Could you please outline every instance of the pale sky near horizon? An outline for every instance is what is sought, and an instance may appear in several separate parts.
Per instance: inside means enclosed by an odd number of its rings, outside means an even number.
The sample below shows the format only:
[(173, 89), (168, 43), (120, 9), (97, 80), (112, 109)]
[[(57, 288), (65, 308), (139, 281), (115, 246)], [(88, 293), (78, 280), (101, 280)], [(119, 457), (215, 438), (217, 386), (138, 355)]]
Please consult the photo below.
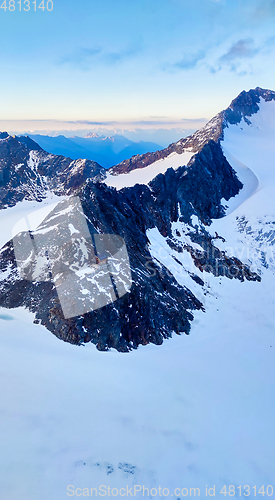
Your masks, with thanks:
[(0, 68), (0, 121), (17, 120), (31, 120), (84, 121), (104, 123), (112, 121), (141, 123), (145, 121), (163, 124), (170, 121), (178, 122), (184, 119), (195, 120), (210, 118), (223, 109), (242, 91), (258, 86), (275, 89), (275, 0), (136, 0), (105, 0), (100, 2), (92, 0), (53, 0), (53, 11), (38, 9), (41, 0), (37, 1), (37, 11), (31, 1), (29, 13), (22, 10), (25, 5), (22, 0), (20, 13), (19, 3), (15, 2), (15, 11), (0, 9), (0, 39), (1, 45)]

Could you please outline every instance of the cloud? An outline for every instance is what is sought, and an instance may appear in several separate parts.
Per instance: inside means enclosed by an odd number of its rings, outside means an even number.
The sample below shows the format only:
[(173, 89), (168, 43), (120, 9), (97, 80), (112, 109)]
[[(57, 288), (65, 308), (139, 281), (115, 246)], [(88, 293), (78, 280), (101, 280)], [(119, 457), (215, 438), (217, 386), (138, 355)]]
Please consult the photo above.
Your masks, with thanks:
[(275, 35), (273, 36), (268, 38), (265, 43), (267, 45), (274, 45), (275, 43)]
[(124, 125), (136, 127), (139, 126), (165, 126), (172, 125), (177, 126), (181, 125), (188, 126), (186, 125), (195, 126), (198, 124), (205, 123), (208, 119), (203, 117), (194, 119), (185, 118), (181, 119), (170, 119), (166, 117), (157, 117), (154, 119), (144, 119), (136, 120), (112, 121), (104, 121), (76, 120), (66, 121), (67, 124), (94, 126), (120, 126)]
[(275, 15), (275, 0), (260, 0), (260, 1), (256, 8), (255, 7), (254, 16), (258, 19), (265, 18), (269, 18), (271, 15), (271, 17)]
[(233, 44), (229, 50), (219, 58), (219, 63), (230, 63), (239, 59), (247, 58), (251, 58), (255, 56), (259, 52), (260, 48), (253, 48), (254, 41), (251, 37), (246, 39), (242, 39)]
[(255, 57), (258, 53), (262, 51), (265, 45), (259, 47), (255, 47), (254, 43), (254, 39), (250, 38), (246, 39), (241, 39), (231, 45), (232, 46), (215, 61), (217, 62), (208, 66), (209, 71), (214, 74), (220, 71), (225, 67), (229, 67), (230, 71), (237, 73), (239, 76), (243, 76), (254, 71), (251, 65), (251, 59)]
[(195, 54), (191, 54), (184, 56), (181, 60), (176, 63), (175, 62), (175, 67), (177, 67), (181, 69), (191, 69), (195, 68), (200, 60), (204, 59), (205, 55), (206, 54), (202, 51), (199, 51), (199, 52)]
[(216, 73), (226, 66), (230, 68), (230, 70), (236, 73), (240, 76), (242, 76), (253, 73), (252, 59), (258, 55), (268, 55), (274, 51), (275, 40), (275, 36), (273, 36), (268, 38), (256, 47), (254, 39), (250, 38), (244, 39), (240, 39), (231, 46), (230, 49), (219, 57), (214, 65), (208, 66), (209, 72)]
[(131, 58), (139, 54), (141, 51), (140, 47), (129, 47), (116, 52), (111, 52), (103, 54), (102, 58), (102, 62), (106, 63), (107, 64), (115, 64), (127, 59)]
[(220, 4), (218, 5), (223, 7), (226, 6), (226, 0), (209, 0), (213, 3)]
[(72, 54), (66, 55), (61, 58), (58, 62), (58, 63), (62, 65), (65, 64), (69, 64), (78, 65), (80, 66), (95, 59), (95, 57), (99, 56), (102, 52), (103, 51), (99, 48), (95, 49), (95, 48), (91, 49), (85, 48), (80, 48), (79, 50)]
[(80, 69), (84, 71), (88, 71), (95, 65), (101, 64), (102, 65), (114, 65), (124, 61), (125, 60), (135, 56), (141, 51), (141, 47), (127, 47), (117, 51), (105, 51), (101, 48), (80, 48), (73, 53), (64, 56), (57, 61), (57, 64), (62, 65), (71, 65), (76, 66)]
[(205, 52), (201, 51), (199, 51), (199, 52), (191, 54), (187, 54), (183, 56), (183, 58), (178, 61), (174, 63), (170, 63), (162, 65), (162, 69), (165, 71), (186, 70), (190, 70), (195, 68), (199, 62), (205, 58)]

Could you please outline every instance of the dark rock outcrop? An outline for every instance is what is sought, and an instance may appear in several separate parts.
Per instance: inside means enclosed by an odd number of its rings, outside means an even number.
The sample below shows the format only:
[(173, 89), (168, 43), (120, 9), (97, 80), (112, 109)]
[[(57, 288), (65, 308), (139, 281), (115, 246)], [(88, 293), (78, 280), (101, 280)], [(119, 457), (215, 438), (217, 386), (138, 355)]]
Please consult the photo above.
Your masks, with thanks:
[[(64, 319), (61, 307), (54, 285), (50, 282), (27, 281), (18, 276), (12, 242), (8, 243), (2, 251), (1, 266), (3, 271), (9, 270), (9, 275), (0, 285), (0, 306), (7, 307), (25, 306), (36, 314), (36, 321), (40, 322), (59, 338), (67, 342), (77, 344), (92, 341), (101, 351), (113, 347), (120, 351), (125, 351), (150, 342), (160, 344), (174, 333), (189, 333), (193, 309), (202, 309), (202, 304), (189, 289), (180, 285), (166, 268), (152, 258), (148, 248), (147, 229), (157, 227), (172, 247), (173, 243), (171, 223), (179, 219), (190, 224), (191, 216), (196, 215), (207, 224), (214, 217), (221, 217), (224, 213), (220, 198), (228, 198), (235, 195), (242, 186), (235, 174), (223, 155), (220, 145), (211, 140), (194, 159), (188, 168), (182, 167), (176, 170), (170, 169), (164, 174), (160, 174), (148, 185), (139, 185), (118, 191), (100, 182), (87, 181), (81, 188), (73, 191), (80, 199), (90, 232), (104, 234), (118, 234), (124, 239), (128, 252), (133, 282), (131, 291), (115, 302), (99, 309), (74, 318)], [(208, 273), (214, 262), (218, 262), (218, 269), (227, 269), (234, 264), (235, 276), (231, 276), (228, 271), (224, 275), (230, 278), (245, 279), (258, 279), (258, 276), (250, 276), (247, 268), (244, 273), (241, 261), (230, 261), (215, 248), (206, 230), (199, 235), (209, 250), (200, 255), (187, 245), (176, 250), (180, 252), (189, 252), (198, 268), (203, 267)], [(203, 287), (203, 281), (194, 275), (194, 280)]]
[[(222, 217), (225, 212), (221, 199), (228, 200), (240, 191), (242, 184), (223, 154), (221, 144), (224, 128), (230, 123), (237, 123), (257, 112), (260, 98), (267, 100), (275, 99), (275, 93), (257, 88), (253, 91), (241, 93), (231, 104), (229, 108), (215, 117), (201, 130), (161, 151), (135, 157), (120, 164), (109, 171), (115, 175), (144, 167), (174, 152), (181, 153), (190, 149), (194, 154), (188, 164), (175, 170), (171, 168), (155, 177), (148, 185), (137, 184), (133, 187), (117, 190), (102, 183), (106, 173), (97, 163), (85, 160), (73, 160), (48, 154), (29, 138), (10, 137), (5, 133), (0, 134), (0, 208), (11, 206), (24, 199), (41, 200), (50, 191), (58, 195), (71, 195), (79, 197), (90, 235), (106, 234), (122, 236), (127, 248), (132, 277), (131, 291), (105, 306), (75, 317), (65, 318), (53, 281), (40, 278), (28, 280), (18, 272), (13, 242), (8, 242), (0, 252), (0, 270), (4, 277), (0, 283), (0, 306), (9, 308), (24, 306), (35, 313), (35, 322), (41, 323), (60, 339), (77, 345), (92, 341), (100, 351), (112, 347), (120, 351), (127, 351), (150, 342), (160, 344), (174, 333), (189, 333), (193, 310), (203, 309), (202, 304), (186, 286), (180, 285), (171, 272), (156, 257), (152, 258), (146, 231), (156, 227), (171, 251), (176, 266), (182, 265), (180, 257), (185, 251), (192, 257), (195, 267), (189, 274), (196, 286), (205, 287), (198, 270), (231, 279), (259, 281), (260, 277), (235, 257), (229, 257), (215, 246), (215, 241), (223, 236), (211, 237), (206, 228), (212, 219)], [(173, 233), (172, 222), (181, 221), (187, 229), (193, 228), (187, 234), (189, 243), (184, 242), (179, 231)], [(62, 246), (54, 251), (60, 253), (57, 260), (65, 263), (66, 251)], [(54, 231), (61, 231), (57, 223), (53, 230), (53, 247), (55, 242)], [(193, 216), (199, 217), (200, 225), (193, 225)], [(48, 233), (47, 221), (40, 232)]]
[(228, 123), (233, 124), (239, 123), (242, 118), (249, 123), (249, 117), (259, 110), (260, 97), (266, 101), (275, 100), (275, 92), (258, 87), (252, 90), (241, 92), (237, 98), (233, 100), (228, 108), (217, 115), (208, 122), (204, 127), (193, 134), (170, 145), (166, 148), (160, 151), (134, 156), (109, 169), (109, 172), (113, 175), (118, 175), (122, 173), (126, 173), (138, 168), (143, 168), (159, 160), (168, 157), (171, 153), (176, 153), (180, 154), (187, 150), (196, 153), (202, 149), (211, 139), (217, 143), (221, 141), (223, 137), (223, 131)]
[(95, 162), (88, 160), (73, 160), (61, 156), (57, 156), (46, 153), (41, 147), (28, 137), (22, 137), (10, 136), (6, 133), (2, 133), (0, 139), (0, 209), (15, 205), (16, 203), (25, 199), (40, 201), (48, 195), (46, 194), (50, 191), (57, 195), (70, 195), (88, 179), (94, 178), (96, 181), (105, 177), (105, 170)]
[(224, 112), (224, 117), (226, 122), (232, 124), (236, 124), (241, 122), (242, 118), (250, 125), (249, 117), (256, 113), (259, 109), (260, 98), (264, 99), (267, 102), (275, 99), (275, 92), (270, 90), (261, 89), (259, 86), (254, 89), (252, 89), (247, 92), (243, 91), (234, 99), (230, 105)]

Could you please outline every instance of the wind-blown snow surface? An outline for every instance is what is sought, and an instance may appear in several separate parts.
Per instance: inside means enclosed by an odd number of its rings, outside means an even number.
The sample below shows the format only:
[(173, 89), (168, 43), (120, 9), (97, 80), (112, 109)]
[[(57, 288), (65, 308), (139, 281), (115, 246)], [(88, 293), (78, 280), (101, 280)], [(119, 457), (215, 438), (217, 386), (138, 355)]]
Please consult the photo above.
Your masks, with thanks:
[(59, 341), (42, 327), (26, 322), (27, 317), (17, 310), (2, 310), (0, 318), (6, 315), (15, 319), (1, 319), (0, 341), (2, 390), (1, 403), (1, 492), (4, 500), (47, 500), (67, 498), (67, 485), (88, 488), (104, 485), (118, 488), (135, 485), (144, 485), (149, 488), (169, 488), (171, 496), (175, 488), (201, 488), (201, 497), (205, 498), (205, 485), (216, 486), (216, 498), (224, 498), (219, 492), (224, 485), (268, 485), (274, 483), (274, 417), (275, 405), (273, 375), (274, 369), (274, 297), (267, 291), (273, 289), (273, 275), (261, 283), (228, 281), (219, 286), (220, 279), (209, 276), (209, 293), (204, 297), (208, 313), (197, 313), (191, 336), (175, 337), (160, 347), (149, 345), (128, 354), (98, 352), (92, 344), (79, 348)]
[[(169, 488), (169, 496), (182, 497), (174, 494), (175, 488), (200, 488), (201, 497), (205, 499), (205, 485), (216, 486), (216, 498), (224, 498), (219, 492), (224, 485), (274, 485), (274, 422), (275, 400), (273, 377), (274, 369), (274, 275), (266, 271), (261, 283), (221, 279), (195, 270), (206, 281), (201, 294), (207, 313), (196, 312), (191, 336), (175, 336), (161, 346), (148, 345), (128, 354), (98, 352), (92, 344), (77, 347), (59, 341), (41, 326), (31, 324), (32, 316), (21, 309), (0, 311), (0, 339), (2, 390), (1, 403), (1, 493), (6, 500), (47, 500), (68, 498), (68, 484), (80, 489), (103, 486), (119, 489), (143, 485), (148, 488)], [(165, 242), (152, 229), (150, 235), (156, 255), (165, 261)], [(177, 273), (166, 261), (168, 269), (189, 286), (183, 269)], [(184, 239), (184, 224), (174, 223), (173, 231), (181, 231)], [(190, 269), (190, 263), (186, 262), (186, 270)], [(194, 287), (201, 288), (193, 281)], [(144, 497), (137, 493), (136, 498)]]
[(231, 166), (232, 166), (237, 173), (238, 177), (243, 184), (243, 188), (241, 190), (236, 196), (229, 199), (228, 201), (224, 199), (222, 201), (227, 208), (225, 213), (228, 215), (232, 212), (247, 199), (255, 193), (259, 186), (259, 181), (257, 177), (252, 170), (237, 159), (231, 154), (223, 147), (223, 152)]
[(165, 173), (167, 169), (171, 167), (175, 169), (181, 166), (187, 165), (189, 161), (194, 154), (194, 152), (186, 151), (182, 154), (172, 153), (168, 157), (159, 160), (153, 163), (146, 167), (133, 170), (127, 174), (113, 175), (107, 172), (107, 176), (104, 182), (109, 186), (114, 187), (119, 190), (125, 187), (130, 187), (136, 184), (147, 184), (155, 177), (160, 173)]
[[(247, 124), (243, 119), (241, 123), (234, 125), (230, 125), (224, 131), (224, 139), (221, 144), (224, 151), (225, 157), (229, 153), (228, 161), (230, 162), (233, 156), (237, 162), (241, 162), (244, 166), (251, 170), (258, 179), (260, 185), (256, 186), (256, 182), (250, 192), (245, 206), (240, 209), (241, 212), (247, 211), (249, 214), (266, 215), (271, 212), (274, 213), (275, 204), (274, 201), (275, 177), (275, 101), (265, 102), (261, 97), (260, 109), (257, 113), (248, 118), (251, 124)], [(239, 172), (238, 166), (235, 163), (234, 168)], [(252, 198), (251, 196), (257, 187), (257, 191)], [(240, 177), (242, 176), (242, 172), (240, 172)]]
[(0, 248), (2, 248), (6, 242), (13, 238), (17, 233), (25, 229), (22, 225), (22, 220), (29, 216), (30, 216), (30, 222), (34, 222), (28, 229), (34, 229), (47, 215), (54, 207), (59, 202), (66, 198), (65, 196), (59, 196), (55, 195), (51, 192), (47, 192), (47, 197), (40, 202), (34, 201), (29, 201), (25, 200), (16, 204), (14, 207), (7, 208), (0, 211), (0, 225), (1, 229), (0, 236)]
[[(243, 119), (239, 125), (230, 125), (224, 131), (224, 140), (221, 144), (225, 154), (241, 179), (244, 171), (248, 181), (240, 193), (234, 198), (225, 203), (230, 206), (229, 213), (226, 218), (213, 221), (210, 230), (214, 234), (215, 230), (227, 240), (223, 243), (220, 239), (216, 245), (237, 256), (242, 260), (258, 269), (265, 265), (274, 266), (275, 234), (275, 101), (266, 102), (261, 98), (260, 110), (249, 118), (251, 124), (246, 124)], [(243, 164), (239, 169), (239, 162)], [(232, 210), (235, 202), (236, 208)]]

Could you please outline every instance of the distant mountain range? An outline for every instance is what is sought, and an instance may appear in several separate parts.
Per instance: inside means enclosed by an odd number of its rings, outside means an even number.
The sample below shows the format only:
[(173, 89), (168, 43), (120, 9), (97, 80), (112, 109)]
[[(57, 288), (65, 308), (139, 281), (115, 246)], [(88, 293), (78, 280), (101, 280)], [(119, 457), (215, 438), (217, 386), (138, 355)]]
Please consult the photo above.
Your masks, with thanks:
[(62, 135), (55, 137), (40, 135), (30, 135), (30, 137), (46, 151), (53, 154), (68, 157), (75, 160), (81, 158), (95, 161), (105, 168), (108, 168), (117, 164), (126, 159), (138, 154), (143, 154), (149, 151), (152, 152), (162, 149), (161, 145), (151, 142), (134, 142), (121, 135), (116, 135), (109, 137), (102, 136), (92, 133), (83, 138), (76, 136), (68, 138)]

